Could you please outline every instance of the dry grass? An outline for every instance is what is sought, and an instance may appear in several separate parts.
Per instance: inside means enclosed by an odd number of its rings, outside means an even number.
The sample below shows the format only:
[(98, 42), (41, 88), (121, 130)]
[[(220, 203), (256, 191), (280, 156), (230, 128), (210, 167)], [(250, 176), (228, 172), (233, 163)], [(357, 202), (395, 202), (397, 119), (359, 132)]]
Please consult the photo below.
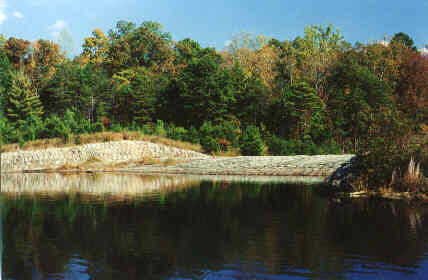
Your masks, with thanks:
[(185, 162), (185, 160), (178, 160), (169, 158), (164, 160), (158, 158), (146, 157), (140, 160), (135, 161), (113, 162), (106, 162), (96, 157), (93, 157), (80, 164), (65, 164), (57, 168), (51, 168), (59, 171), (72, 170), (84, 170), (99, 169), (99, 170), (103, 169), (107, 169), (124, 168), (132, 166), (151, 165), (171, 166), (175, 165), (179, 163)]
[(97, 167), (103, 167), (107, 165), (104, 161), (94, 156), (80, 164), (73, 164), (67, 163), (55, 169), (58, 170), (83, 170), (92, 168)]
[(146, 157), (141, 160), (137, 161), (133, 161), (126, 163), (129, 165), (155, 165), (170, 166), (175, 165), (179, 163), (184, 162), (184, 160), (178, 160), (170, 158), (169, 158), (162, 160), (158, 158), (157, 158)]
[(95, 143), (101, 143), (105, 142), (126, 140), (145, 141), (157, 144), (163, 144), (167, 146), (199, 152), (203, 152), (201, 146), (191, 143), (178, 141), (164, 137), (149, 135), (145, 135), (138, 132), (100, 132), (102, 133), (87, 134), (75, 135), (71, 138), (71, 142), (66, 142), (62, 139), (58, 138), (36, 140), (27, 142), (20, 148), (18, 144), (7, 144), (2, 146), (2, 152), (13, 152), (21, 150), (37, 150), (51, 148), (58, 148)]
[(423, 178), (421, 173), (420, 170), (420, 163), (416, 163), (412, 157), (409, 163), (408, 169), (404, 177), (404, 181), (405, 183), (413, 185), (414, 184), (419, 184)]
[(215, 153), (214, 152), (214, 156), (223, 157), (235, 157), (240, 155), (240, 151), (239, 148), (231, 148), (227, 151), (219, 151)]
[(420, 163), (416, 162), (412, 156), (408, 165), (407, 170), (404, 175), (399, 171), (395, 170), (392, 175), (391, 182), (389, 188), (385, 188), (384, 193), (386, 189), (387, 190), (393, 189), (400, 192), (411, 192), (415, 193), (426, 190), (428, 185), (426, 179), (421, 171)]

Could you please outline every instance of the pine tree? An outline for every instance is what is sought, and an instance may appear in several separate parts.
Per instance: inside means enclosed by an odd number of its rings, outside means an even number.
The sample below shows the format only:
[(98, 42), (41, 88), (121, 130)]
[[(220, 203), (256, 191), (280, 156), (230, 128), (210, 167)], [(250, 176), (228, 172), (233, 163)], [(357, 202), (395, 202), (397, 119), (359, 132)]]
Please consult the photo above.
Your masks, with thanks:
[(39, 117), (43, 114), (43, 110), (42, 105), (37, 94), (31, 86), (31, 82), (25, 75), (23, 72), (18, 72), (14, 77), (12, 84), (7, 94), (8, 101), (7, 110), (7, 114), (10, 121), (15, 122), (23, 121), (32, 116)]
[(5, 111), (7, 99), (6, 98), (6, 93), (9, 88), (11, 84), (12, 70), (11, 64), (10, 64), (8, 59), (4, 50), (0, 48), (0, 119), (5, 116)]

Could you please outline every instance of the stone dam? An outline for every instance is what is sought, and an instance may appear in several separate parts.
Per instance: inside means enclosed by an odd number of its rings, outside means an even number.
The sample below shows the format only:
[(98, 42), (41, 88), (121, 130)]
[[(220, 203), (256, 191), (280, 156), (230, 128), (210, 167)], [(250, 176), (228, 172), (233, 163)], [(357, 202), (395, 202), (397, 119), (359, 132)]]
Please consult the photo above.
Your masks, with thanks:
[(161, 163), (152, 165), (132, 164), (124, 168), (116, 168), (100, 167), (92, 171), (106, 171), (125, 172), (145, 174), (186, 174), (203, 175), (280, 176), (310, 176), (327, 177), (334, 173), (338, 168), (350, 161), (353, 155), (322, 155), (308, 156), (304, 155), (290, 156), (263, 156), (215, 157), (196, 152), (143, 141), (119, 141), (113, 142), (90, 144), (74, 147), (4, 153), (1, 156), (1, 171), (7, 173), (13, 172), (54, 170), (65, 165), (73, 165), (77, 166), (93, 159), (105, 163), (107, 167), (109, 163), (128, 163), (150, 159), (156, 159), (161, 162), (171, 159), (179, 161), (175, 164), (167, 166)]

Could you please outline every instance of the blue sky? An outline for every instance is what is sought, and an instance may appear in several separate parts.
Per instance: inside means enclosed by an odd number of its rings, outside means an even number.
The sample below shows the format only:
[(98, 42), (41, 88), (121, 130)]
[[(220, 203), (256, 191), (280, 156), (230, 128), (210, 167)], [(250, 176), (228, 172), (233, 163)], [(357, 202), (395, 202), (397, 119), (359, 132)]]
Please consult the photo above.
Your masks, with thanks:
[(363, 43), (383, 39), (385, 34), (389, 37), (398, 32), (405, 32), (413, 38), (418, 48), (423, 47), (428, 41), (428, 0), (323, 0), (300, 0), (296, 1), (280, 0), (225, 0), (209, 1), (187, 0), (0, 0), (0, 34), (31, 40), (43, 39), (56, 40), (56, 34), (65, 27), (72, 35), (76, 51), (80, 50), (84, 37), (90, 36), (93, 29), (99, 28), (106, 32), (115, 26), (117, 21), (122, 19), (140, 24), (147, 19), (159, 22), (164, 26), (164, 30), (170, 32), (176, 41), (189, 37), (204, 45), (222, 49), (226, 41), (231, 39), (236, 34), (244, 30), (253, 34), (261, 34), (283, 40), (289, 40), (303, 34), (304, 26), (319, 24), (325, 25), (332, 23), (334, 27), (341, 30), (347, 41), (354, 43), (358, 41)]

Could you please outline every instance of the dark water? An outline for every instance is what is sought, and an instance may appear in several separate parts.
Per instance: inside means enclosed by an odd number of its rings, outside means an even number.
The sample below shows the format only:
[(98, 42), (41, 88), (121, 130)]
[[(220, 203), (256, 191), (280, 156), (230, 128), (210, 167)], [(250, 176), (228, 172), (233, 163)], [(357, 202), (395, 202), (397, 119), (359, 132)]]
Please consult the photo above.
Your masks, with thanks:
[(410, 206), (405, 203), (362, 200), (342, 205), (335, 204), (313, 192), (312, 187), (289, 184), (230, 183), (207, 181), (195, 181), (184, 186), (151, 191), (141, 196), (104, 195), (100, 196), (77, 193), (66, 194), (2, 193), (1, 204), (3, 251), (2, 267), (3, 279), (235, 279), (428, 279), (428, 208)]

